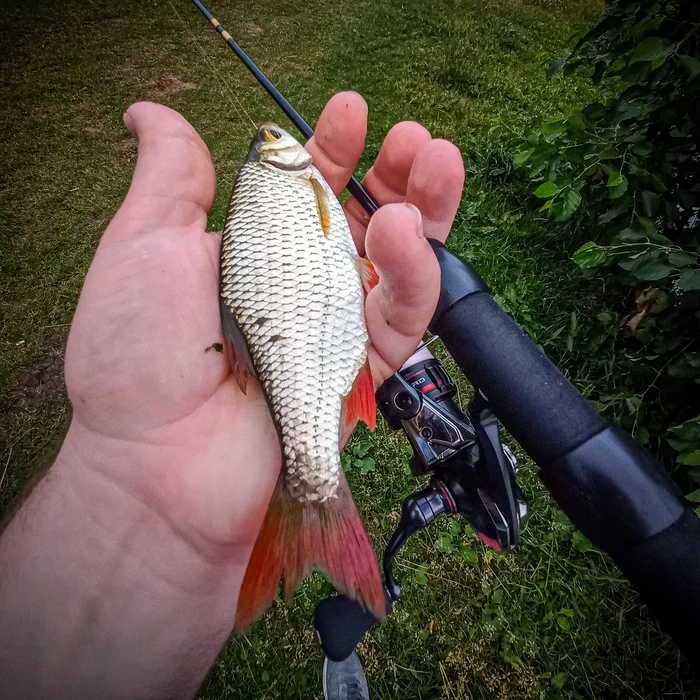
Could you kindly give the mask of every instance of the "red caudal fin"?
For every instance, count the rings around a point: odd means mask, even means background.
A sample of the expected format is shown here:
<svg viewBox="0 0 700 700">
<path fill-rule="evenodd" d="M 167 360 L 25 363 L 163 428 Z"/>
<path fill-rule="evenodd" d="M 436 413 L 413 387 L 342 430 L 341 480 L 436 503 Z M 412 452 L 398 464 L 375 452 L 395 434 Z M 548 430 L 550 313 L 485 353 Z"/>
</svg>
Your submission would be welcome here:
<svg viewBox="0 0 700 700">
<path fill-rule="evenodd" d="M 359 602 L 380 620 L 385 618 L 385 603 L 383 589 L 375 556 L 342 471 L 340 475 L 341 481 L 337 495 L 323 502 L 301 502 L 290 497 L 284 490 L 282 474 L 274 493 L 262 528 L 252 553 L 239 596 L 236 624 L 236 629 L 241 632 L 263 613 L 274 599 L 282 574 L 284 574 L 284 595 L 289 598 L 299 580 L 307 576 L 315 568 L 326 572 L 338 590 Z"/>
<path fill-rule="evenodd" d="M 374 381 L 371 372 L 368 359 L 358 373 L 352 386 L 350 393 L 344 398 L 343 403 L 341 426 L 341 432 L 345 431 L 359 419 L 363 420 L 372 431 L 376 426 L 376 405 Z"/>
<path fill-rule="evenodd" d="M 366 296 L 379 282 L 379 275 L 371 262 L 368 259 L 357 256 L 356 266 L 361 279 L 363 288 Z"/>
</svg>

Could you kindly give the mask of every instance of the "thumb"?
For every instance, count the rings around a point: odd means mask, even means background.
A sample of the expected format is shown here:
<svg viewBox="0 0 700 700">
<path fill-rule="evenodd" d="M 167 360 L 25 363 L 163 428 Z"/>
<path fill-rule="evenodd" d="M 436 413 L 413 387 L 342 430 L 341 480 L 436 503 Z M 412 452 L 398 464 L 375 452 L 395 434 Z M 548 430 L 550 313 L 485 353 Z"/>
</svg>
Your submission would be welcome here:
<svg viewBox="0 0 700 700">
<path fill-rule="evenodd" d="M 397 370 L 414 351 L 421 340 L 436 308 L 440 289 L 440 270 L 435 254 L 424 236 L 420 212 L 415 206 L 408 204 L 390 204 L 382 207 L 373 215 L 368 228 L 366 245 L 368 256 L 377 269 L 380 279 L 379 283 L 367 296 L 365 309 L 367 326 L 371 341 L 370 358 L 375 383 L 381 383 Z"/>
<path fill-rule="evenodd" d="M 161 227 L 187 227 L 195 225 L 203 230 L 206 226 L 206 216 L 212 204 L 215 192 L 215 174 L 209 151 L 193 127 L 177 112 L 162 105 L 146 102 L 131 105 L 124 116 L 125 125 L 139 141 L 138 159 L 131 186 L 123 204 L 115 218 L 120 232 L 142 232 Z"/>
</svg>

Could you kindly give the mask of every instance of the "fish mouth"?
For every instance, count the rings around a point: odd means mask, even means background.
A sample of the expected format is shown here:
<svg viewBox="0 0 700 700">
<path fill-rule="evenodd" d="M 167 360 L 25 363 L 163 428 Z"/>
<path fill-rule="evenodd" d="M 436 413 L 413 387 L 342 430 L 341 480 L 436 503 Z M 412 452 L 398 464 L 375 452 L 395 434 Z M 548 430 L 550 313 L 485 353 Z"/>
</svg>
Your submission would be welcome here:
<svg viewBox="0 0 700 700">
<path fill-rule="evenodd" d="M 284 157 L 279 158 L 274 156 L 278 154 L 293 154 L 299 145 L 293 145 L 275 148 L 265 148 L 265 144 L 256 140 L 252 145 L 244 162 L 258 162 L 285 171 L 300 171 L 306 169 L 311 165 L 313 160 L 310 154 L 300 162 L 294 162 L 293 155 L 287 163 Z"/>
</svg>

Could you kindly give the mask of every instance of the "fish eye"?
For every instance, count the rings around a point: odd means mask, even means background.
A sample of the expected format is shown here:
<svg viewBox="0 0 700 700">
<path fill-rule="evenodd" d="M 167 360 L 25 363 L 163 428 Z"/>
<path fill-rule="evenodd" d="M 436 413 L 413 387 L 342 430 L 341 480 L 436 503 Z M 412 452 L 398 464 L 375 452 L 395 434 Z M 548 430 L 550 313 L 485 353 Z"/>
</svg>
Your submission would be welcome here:
<svg viewBox="0 0 700 700">
<path fill-rule="evenodd" d="M 274 129 L 265 129 L 265 140 L 271 141 L 278 140 L 282 138 L 282 134 L 278 131 Z"/>
</svg>

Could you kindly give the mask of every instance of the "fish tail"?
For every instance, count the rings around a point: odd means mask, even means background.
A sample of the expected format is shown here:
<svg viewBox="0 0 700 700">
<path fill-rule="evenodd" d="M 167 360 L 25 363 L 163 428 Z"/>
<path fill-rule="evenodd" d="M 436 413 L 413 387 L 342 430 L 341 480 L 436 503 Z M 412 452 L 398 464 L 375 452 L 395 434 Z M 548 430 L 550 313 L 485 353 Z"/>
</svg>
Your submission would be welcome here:
<svg viewBox="0 0 700 700">
<path fill-rule="evenodd" d="M 283 485 L 283 474 L 279 479 L 261 530 L 253 550 L 239 595 L 236 623 L 236 629 L 241 632 L 263 613 L 274 599 L 281 577 L 284 572 L 284 593 L 287 598 L 291 596 L 298 581 L 308 575 L 315 568 L 327 573 L 335 587 L 341 592 L 357 601 L 381 620 L 386 614 L 383 587 L 374 553 L 344 475 L 341 470 L 341 482 L 337 495 L 322 502 L 301 502 L 288 495 Z"/>
</svg>

